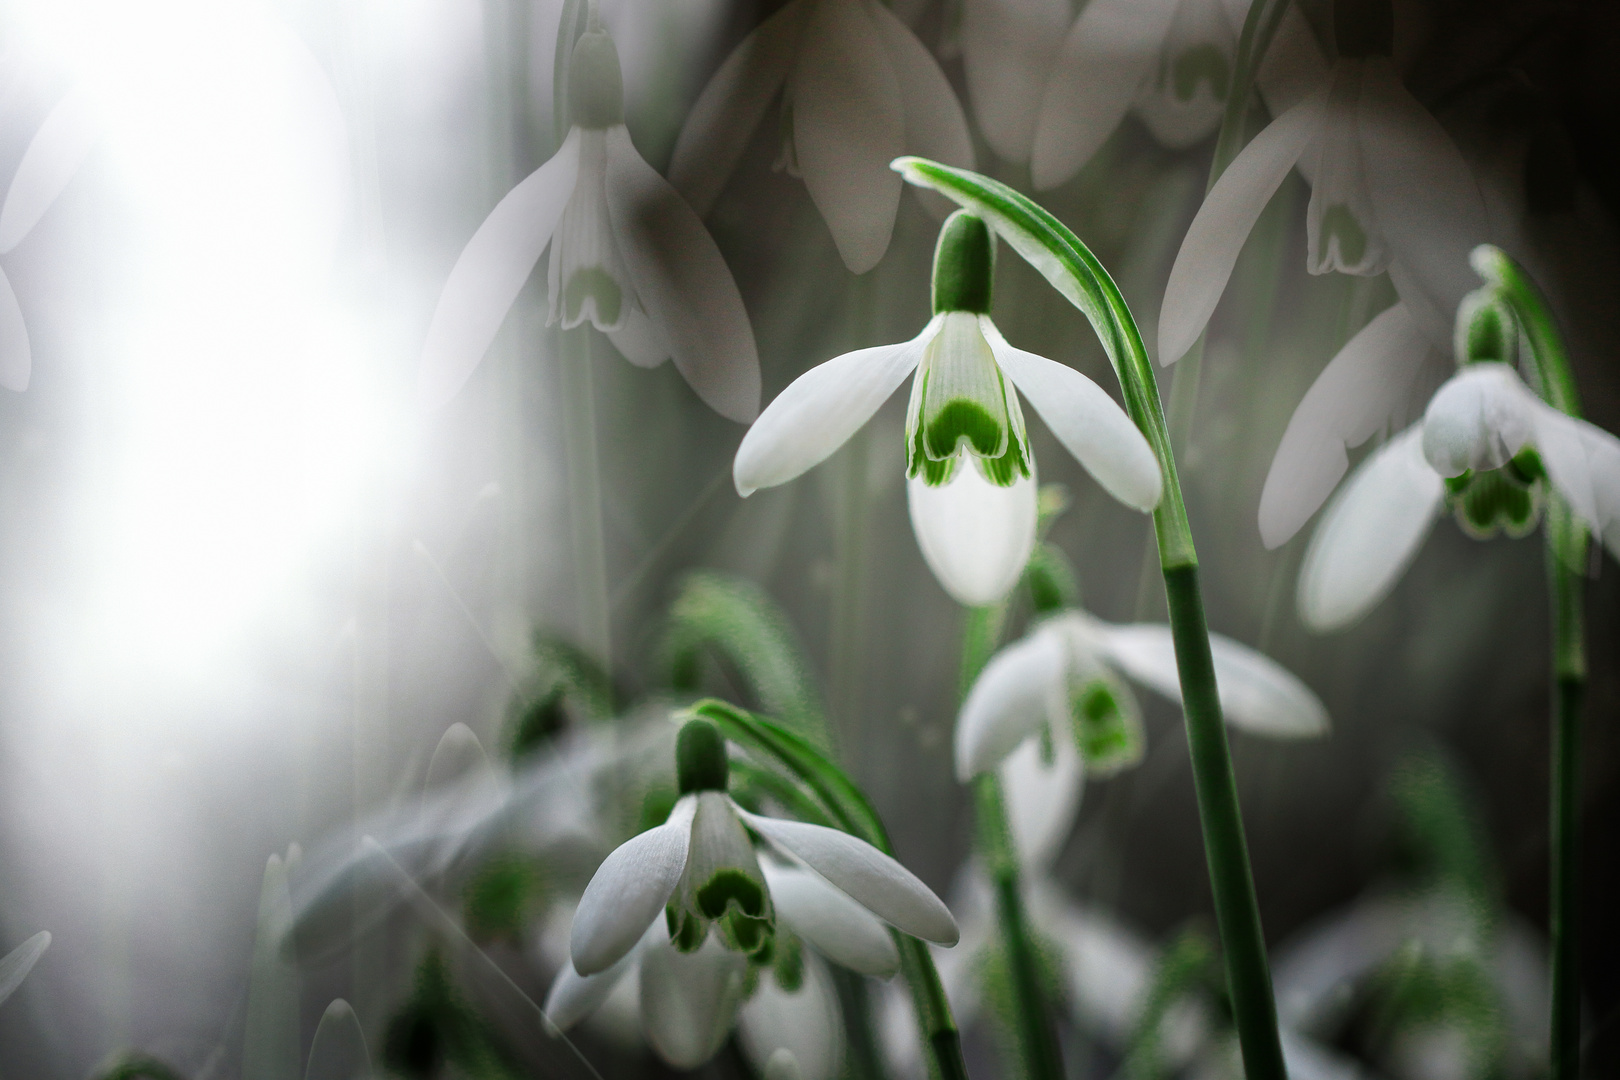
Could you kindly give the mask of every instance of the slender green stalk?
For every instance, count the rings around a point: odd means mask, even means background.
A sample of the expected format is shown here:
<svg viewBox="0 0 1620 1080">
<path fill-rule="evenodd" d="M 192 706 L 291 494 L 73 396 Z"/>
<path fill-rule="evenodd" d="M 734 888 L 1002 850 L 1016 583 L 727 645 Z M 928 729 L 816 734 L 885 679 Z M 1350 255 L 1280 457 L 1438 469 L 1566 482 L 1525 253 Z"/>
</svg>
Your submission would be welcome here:
<svg viewBox="0 0 1620 1080">
<path fill-rule="evenodd" d="M 986 177 L 915 158 L 900 158 L 894 165 L 910 182 L 937 190 L 983 218 L 1086 316 L 1108 353 L 1119 378 L 1128 413 L 1154 449 L 1163 473 L 1164 494 L 1153 515 L 1181 686 L 1191 762 L 1235 1022 L 1248 1080 L 1286 1080 L 1275 1005 L 1198 582 L 1196 555 L 1154 373 L 1138 329 L 1119 290 L 1100 262 L 1066 226 L 1025 196 Z"/>
<path fill-rule="evenodd" d="M 1581 571 L 1585 564 L 1587 532 L 1558 493 L 1549 492 L 1545 523 L 1546 563 L 1552 612 L 1553 721 L 1550 788 L 1550 932 L 1552 980 L 1550 1064 L 1552 1080 L 1576 1080 L 1580 1070 L 1579 800 L 1581 756 L 1580 710 L 1587 677 Z M 1579 399 L 1568 356 L 1545 297 L 1522 269 L 1500 250 L 1484 244 L 1472 253 L 1473 268 L 1508 300 L 1531 346 L 1539 392 L 1550 405 L 1573 417 L 1580 417 Z"/>
<path fill-rule="evenodd" d="M 564 431 L 579 640 L 580 647 L 604 669 L 611 672 L 611 631 L 604 546 L 592 369 L 591 328 L 584 326 L 560 332 L 560 376 L 562 387 Z"/>
</svg>

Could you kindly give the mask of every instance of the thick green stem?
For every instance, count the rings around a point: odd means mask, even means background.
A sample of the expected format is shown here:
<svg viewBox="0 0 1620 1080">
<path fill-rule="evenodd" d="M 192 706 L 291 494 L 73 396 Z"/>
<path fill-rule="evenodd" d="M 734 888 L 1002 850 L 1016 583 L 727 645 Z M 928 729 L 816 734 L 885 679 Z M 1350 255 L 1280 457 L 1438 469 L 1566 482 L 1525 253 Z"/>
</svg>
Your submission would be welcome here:
<svg viewBox="0 0 1620 1080">
<path fill-rule="evenodd" d="M 930 1074 L 933 1080 L 967 1080 L 968 1076 L 961 1048 L 960 1039 L 940 977 L 925 943 L 915 938 L 895 932 L 900 951 L 903 973 L 912 992 L 914 1009 L 931 1065 Z"/>
<path fill-rule="evenodd" d="M 611 671 L 611 638 L 602 517 L 592 369 L 591 328 L 584 326 L 560 332 L 560 375 L 563 403 L 563 418 L 579 640 L 578 645 L 606 671 Z"/>
</svg>

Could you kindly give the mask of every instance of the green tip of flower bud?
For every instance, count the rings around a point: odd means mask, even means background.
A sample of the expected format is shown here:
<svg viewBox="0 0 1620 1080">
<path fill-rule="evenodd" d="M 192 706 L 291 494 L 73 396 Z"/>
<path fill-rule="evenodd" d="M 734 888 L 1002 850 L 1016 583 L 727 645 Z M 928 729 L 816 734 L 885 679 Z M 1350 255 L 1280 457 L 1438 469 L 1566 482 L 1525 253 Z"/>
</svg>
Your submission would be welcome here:
<svg viewBox="0 0 1620 1080">
<path fill-rule="evenodd" d="M 1515 364 L 1518 353 L 1518 325 L 1511 308 L 1494 287 L 1488 286 L 1468 294 L 1459 305 L 1455 333 L 1454 348 L 1458 365 L 1481 362 L 1498 362 Z"/>
<path fill-rule="evenodd" d="M 569 72 L 569 101 L 573 124 L 586 129 L 603 129 L 622 124 L 624 115 L 622 73 L 615 45 L 605 32 L 593 29 L 581 35 L 574 47 Z"/>
<path fill-rule="evenodd" d="M 1334 0 L 1334 26 L 1337 51 L 1340 58 L 1353 59 L 1380 56 L 1387 57 L 1393 55 L 1393 0 Z"/>
<path fill-rule="evenodd" d="M 707 790 L 726 791 L 728 786 L 728 762 L 724 740 L 717 728 L 709 720 L 693 719 L 684 724 L 678 736 L 676 751 L 678 787 L 681 795 Z"/>
<path fill-rule="evenodd" d="M 933 271 L 933 309 L 936 314 L 955 310 L 987 315 L 991 311 L 995 245 L 993 234 L 981 218 L 959 209 L 949 217 L 941 228 L 936 248 Z"/>
</svg>

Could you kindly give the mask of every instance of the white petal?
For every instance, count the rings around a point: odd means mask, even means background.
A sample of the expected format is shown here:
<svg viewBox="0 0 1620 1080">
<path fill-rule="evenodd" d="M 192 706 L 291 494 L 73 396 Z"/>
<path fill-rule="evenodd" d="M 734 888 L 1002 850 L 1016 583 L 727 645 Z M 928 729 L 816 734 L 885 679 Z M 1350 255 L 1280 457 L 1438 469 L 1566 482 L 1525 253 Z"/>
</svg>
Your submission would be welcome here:
<svg viewBox="0 0 1620 1080">
<path fill-rule="evenodd" d="M 1175 362 L 1191 348 L 1214 311 L 1248 235 L 1265 206 L 1320 129 L 1325 112 L 1326 90 L 1325 86 L 1275 120 L 1245 147 L 1209 192 L 1183 240 L 1168 281 L 1159 323 L 1159 361 L 1164 364 Z"/>
<path fill-rule="evenodd" d="M 481 360 L 551 236 L 573 190 L 578 170 L 580 135 L 574 128 L 555 155 L 505 196 L 483 222 L 457 260 L 440 297 L 424 345 L 419 380 L 419 395 L 425 408 L 438 408 L 454 397 Z"/>
<path fill-rule="evenodd" d="M 691 797 L 682 797 L 664 824 L 646 831 L 619 846 L 600 865 L 581 896 L 571 932 L 571 954 L 576 972 L 588 976 L 604 971 L 625 955 L 638 941 L 663 908 L 678 883 L 685 866 L 697 800 Z"/>
<path fill-rule="evenodd" d="M 26 390 L 31 378 L 31 350 L 27 330 L 17 297 L 6 274 L 0 269 L 0 386 L 18 392 Z"/>
<path fill-rule="evenodd" d="M 794 63 L 811 0 L 792 0 L 747 36 L 716 71 L 692 107 L 677 140 L 669 168 L 669 180 L 700 217 L 707 216 Z"/>
<path fill-rule="evenodd" d="M 987 482 L 971 462 L 962 462 L 946 486 L 929 487 L 920 476 L 909 479 L 907 484 L 910 519 L 923 557 L 945 591 L 964 606 L 984 606 L 1000 601 L 1017 582 L 1033 548 L 1037 516 L 1035 476 L 1021 478 L 1005 488 Z"/>
<path fill-rule="evenodd" d="M 543 1010 L 547 1017 L 559 1030 L 566 1031 L 598 1010 L 607 1000 L 626 973 L 634 966 L 638 953 L 633 949 L 605 970 L 589 976 L 581 976 L 575 970 L 571 961 L 566 960 L 560 965 L 546 998 Z"/>
<path fill-rule="evenodd" d="M 101 133 L 101 127 L 94 112 L 90 95 L 78 87 L 68 93 L 49 113 L 23 155 L 0 210 L 0 254 L 9 253 L 21 242 L 48 210 L 88 157 Z"/>
<path fill-rule="evenodd" d="M 957 719 L 954 742 L 955 765 L 958 781 L 965 783 L 979 773 L 995 768 L 1005 757 L 1046 723 L 1054 695 L 1062 693 L 1068 657 L 1061 637 L 1051 632 L 1039 630 L 1000 650 L 988 662 L 968 692 Z"/>
<path fill-rule="evenodd" d="M 1500 468 L 1533 437 L 1535 408 L 1542 404 L 1507 363 L 1488 362 L 1467 365 L 1438 389 L 1425 411 L 1422 441 L 1424 455 L 1430 466 L 1444 477 L 1457 476 L 1470 469 L 1485 470 Z"/>
<path fill-rule="evenodd" d="M 1302 565 L 1297 594 L 1300 617 L 1311 630 L 1324 631 L 1340 628 L 1361 617 L 1388 593 L 1413 558 L 1444 507 L 1444 482 L 1422 458 L 1423 427 L 1420 423 L 1392 439 L 1360 464 L 1328 507 L 1317 526 Z"/>
<path fill-rule="evenodd" d="M 1053 187 L 1073 177 L 1117 127 L 1156 60 L 1177 5 L 1177 0 L 1090 0 L 1071 29 L 1055 61 L 1042 98 L 1034 136 L 1031 163 L 1032 180 L 1039 190 Z"/>
<path fill-rule="evenodd" d="M 1320 374 L 1294 412 L 1273 459 L 1260 499 L 1259 526 L 1264 545 L 1271 550 L 1288 541 L 1323 503 L 1349 467 L 1346 450 L 1358 446 L 1390 423 L 1405 399 L 1417 371 L 1428 354 L 1431 345 L 1404 305 L 1398 302 L 1374 318 L 1345 345 Z"/>
<path fill-rule="evenodd" d="M 291 923 L 291 904 L 287 882 L 288 869 L 279 856 L 269 856 L 262 881 L 245 1013 L 243 1040 L 243 1080 L 293 1080 L 298 1076 L 301 1045 L 299 1030 L 299 974 L 284 955 L 280 945 Z"/>
<path fill-rule="evenodd" d="M 1301 156 L 1301 172 L 1309 178 L 1312 190 L 1307 210 L 1307 270 L 1314 275 L 1335 271 L 1365 276 L 1382 273 L 1391 257 L 1363 165 L 1364 145 L 1357 131 L 1366 64 L 1360 59 L 1342 59 L 1335 65 L 1322 132 L 1311 152 Z"/>
<path fill-rule="evenodd" d="M 310 1050 L 304 1080 L 372 1080 L 372 1064 L 362 1028 L 351 1006 L 340 997 L 329 1003 L 320 1020 Z"/>
<path fill-rule="evenodd" d="M 748 423 L 758 415 L 760 392 L 759 362 L 752 329 L 733 277 L 711 236 L 681 196 L 640 157 L 622 124 L 607 131 L 607 201 L 616 241 L 638 297 L 685 380 L 710 407 L 729 419 Z"/>
<path fill-rule="evenodd" d="M 424 786 L 425 793 L 429 793 L 446 784 L 463 779 L 476 781 L 483 776 L 493 776 L 494 770 L 488 756 L 477 737 L 466 724 L 458 722 L 446 729 L 430 759 Z"/>
<path fill-rule="evenodd" d="M 1084 770 L 1073 736 L 1065 723 L 1062 731 L 1051 732 L 1052 762 L 1044 761 L 1041 741 L 1027 738 L 1007 756 L 999 768 L 1008 824 L 1021 863 L 1032 875 L 1046 872 L 1072 830 L 1083 790 Z"/>
<path fill-rule="evenodd" d="M 845 1039 L 837 995 L 826 967 L 815 956 L 805 956 L 803 984 L 791 994 L 780 988 L 768 969 L 762 972 L 757 990 L 740 1011 L 737 1030 L 744 1053 L 759 1075 L 773 1078 L 773 1070 L 785 1070 L 784 1054 L 791 1056 L 794 1071 L 790 1074 L 801 1080 L 838 1080 Z"/>
<path fill-rule="evenodd" d="M 902 182 L 888 164 L 904 151 L 905 129 L 898 81 L 865 0 L 819 0 L 806 25 L 800 55 L 789 84 L 793 114 L 793 136 L 797 160 L 810 195 L 832 233 L 843 261 L 852 272 L 862 273 L 874 267 L 888 249 Z"/>
<path fill-rule="evenodd" d="M 1358 118 L 1363 166 L 1385 241 L 1441 312 L 1453 313 L 1464 295 L 1479 285 L 1467 259 L 1474 246 L 1489 239 L 1486 212 L 1478 187 L 1462 155 L 1443 128 L 1403 87 L 1388 59 L 1367 59 Z"/>
<path fill-rule="evenodd" d="M 943 319 L 937 315 L 914 340 L 874 347 L 843 354 L 809 370 L 787 387 L 764 411 L 743 438 L 734 463 L 734 483 L 740 495 L 788 482 L 827 458 L 861 427 L 917 366 L 927 344 L 938 331 Z"/>
<path fill-rule="evenodd" d="M 0 959 L 0 1004 L 10 997 L 21 984 L 51 943 L 52 937 L 48 931 L 41 931 L 33 935 Z"/>
<path fill-rule="evenodd" d="M 784 866 L 768 859 L 760 861 L 776 914 L 792 930 L 835 963 L 863 974 L 887 979 L 899 970 L 898 950 L 885 924 L 843 891 L 832 886 L 817 873 L 797 866 Z"/>
<path fill-rule="evenodd" d="M 665 1062 L 678 1069 L 693 1069 L 709 1060 L 722 1046 L 733 1025 L 742 999 L 747 962 L 742 955 L 726 949 L 712 933 L 695 953 L 681 954 L 664 937 L 645 946 L 641 952 L 640 979 L 643 1029 L 648 1041 Z"/>
<path fill-rule="evenodd" d="M 1579 516 L 1616 557 L 1620 559 L 1620 439 L 1588 422 L 1570 417 L 1538 401 L 1533 412 L 1536 445 L 1551 482 Z"/>
<path fill-rule="evenodd" d="M 946 906 L 933 892 L 900 863 L 859 838 L 835 829 L 803 822 L 762 817 L 737 808 L 744 822 L 766 839 L 796 857 L 876 915 L 906 933 L 930 941 L 953 946 L 959 938 L 957 924 Z"/>
<path fill-rule="evenodd" d="M 619 329 L 606 331 L 606 335 L 618 351 L 635 366 L 646 368 L 656 367 L 670 356 L 670 348 L 656 327 L 638 305 L 628 305 Z"/>
<path fill-rule="evenodd" d="M 1222 634 L 1209 634 L 1222 712 L 1230 725 L 1260 735 L 1289 738 L 1317 736 L 1327 733 L 1329 722 L 1324 704 L 1302 681 L 1270 658 Z M 1099 645 L 1110 660 L 1133 679 L 1180 703 L 1181 687 L 1170 627 L 1160 624 L 1138 624 L 1112 627 L 1100 623 Z"/>
<path fill-rule="evenodd" d="M 988 316 L 981 316 L 980 325 L 998 363 L 1063 445 L 1114 498 L 1139 511 L 1149 512 L 1159 503 L 1162 493 L 1162 471 L 1149 443 L 1122 408 L 1102 388 L 1074 368 L 1009 345 Z"/>
<path fill-rule="evenodd" d="M 939 64 L 907 26 L 884 5 L 878 2 L 868 8 L 889 56 L 899 86 L 904 120 L 906 152 L 960 168 L 971 169 L 977 164 L 964 112 Z M 938 193 L 919 189 L 918 193 L 932 213 L 943 219 L 955 205 Z"/>
<path fill-rule="evenodd" d="M 1052 63 L 1072 17 L 1067 0 L 962 0 L 960 40 L 969 98 L 980 131 L 996 155 L 1015 163 L 1028 162 L 1042 96 Z"/>
</svg>

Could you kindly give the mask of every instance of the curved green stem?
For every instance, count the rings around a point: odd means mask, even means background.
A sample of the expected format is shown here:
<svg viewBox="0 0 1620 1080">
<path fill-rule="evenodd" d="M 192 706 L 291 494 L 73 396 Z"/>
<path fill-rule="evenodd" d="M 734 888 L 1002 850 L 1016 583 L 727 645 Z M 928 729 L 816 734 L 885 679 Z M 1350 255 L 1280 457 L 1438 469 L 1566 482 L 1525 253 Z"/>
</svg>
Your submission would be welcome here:
<svg viewBox="0 0 1620 1080">
<path fill-rule="evenodd" d="M 900 158 L 893 165 L 910 182 L 935 189 L 989 222 L 997 233 L 1085 315 L 1104 346 L 1120 380 L 1127 411 L 1159 457 L 1165 492 L 1153 516 L 1180 680 L 1195 787 L 1235 1021 L 1248 1080 L 1286 1080 L 1269 971 L 1198 582 L 1196 556 L 1155 377 L 1139 331 L 1118 288 L 1100 262 L 1066 226 L 1023 194 L 978 174 L 915 158 Z"/>
<path fill-rule="evenodd" d="M 1552 979 L 1550 1063 L 1552 1080 L 1574 1080 L 1579 1074 L 1580 1029 L 1579 926 L 1579 802 L 1581 751 L 1580 709 L 1587 679 L 1581 570 L 1585 566 L 1587 530 L 1560 496 L 1549 490 L 1545 525 L 1547 573 L 1552 612 L 1553 722 L 1550 789 L 1550 933 Z M 1484 244 L 1473 251 L 1472 266 L 1509 302 L 1530 344 L 1541 395 L 1550 405 L 1573 417 L 1580 417 L 1579 399 L 1567 352 L 1545 297 L 1519 265 L 1498 249 Z"/>
</svg>

